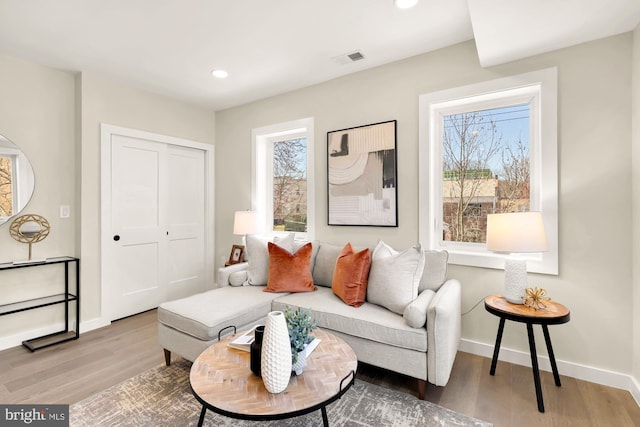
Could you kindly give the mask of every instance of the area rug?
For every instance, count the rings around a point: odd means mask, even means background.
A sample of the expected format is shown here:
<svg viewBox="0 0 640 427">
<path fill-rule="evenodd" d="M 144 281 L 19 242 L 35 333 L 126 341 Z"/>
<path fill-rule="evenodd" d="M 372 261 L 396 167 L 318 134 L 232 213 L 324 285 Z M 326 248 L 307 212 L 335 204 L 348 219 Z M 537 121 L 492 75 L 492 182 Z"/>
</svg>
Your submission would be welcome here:
<svg viewBox="0 0 640 427">
<path fill-rule="evenodd" d="M 197 425 L 201 407 L 191 393 L 188 380 L 191 363 L 180 358 L 169 367 L 159 366 L 75 404 L 70 406 L 70 425 L 75 427 L 118 426 L 180 427 Z M 493 425 L 463 415 L 407 394 L 391 390 L 362 381 L 358 379 L 352 387 L 342 398 L 326 407 L 330 426 L 473 426 L 484 427 Z M 254 427 L 281 426 L 287 427 L 322 426 L 322 418 L 319 411 L 292 419 L 268 422 L 236 420 L 207 411 L 204 426 Z"/>
</svg>

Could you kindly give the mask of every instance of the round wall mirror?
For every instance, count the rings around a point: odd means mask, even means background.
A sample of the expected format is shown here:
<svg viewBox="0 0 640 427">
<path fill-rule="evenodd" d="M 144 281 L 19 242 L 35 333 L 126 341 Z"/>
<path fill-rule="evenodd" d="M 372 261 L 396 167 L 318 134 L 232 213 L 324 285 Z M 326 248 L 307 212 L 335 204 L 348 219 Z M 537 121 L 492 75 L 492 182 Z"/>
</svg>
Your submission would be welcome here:
<svg viewBox="0 0 640 427">
<path fill-rule="evenodd" d="M 30 200 L 33 194 L 35 181 L 34 173 L 31 164 L 21 149 L 5 137 L 0 134 L 0 225 L 1 225 L 17 215 L 24 209 Z"/>
</svg>

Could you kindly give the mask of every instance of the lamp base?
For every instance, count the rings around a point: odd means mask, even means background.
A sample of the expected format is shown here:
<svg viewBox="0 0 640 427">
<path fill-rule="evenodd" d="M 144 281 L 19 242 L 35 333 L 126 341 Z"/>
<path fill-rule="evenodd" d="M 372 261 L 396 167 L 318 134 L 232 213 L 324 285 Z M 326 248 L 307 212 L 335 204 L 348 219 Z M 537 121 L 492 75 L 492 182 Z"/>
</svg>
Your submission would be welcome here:
<svg viewBox="0 0 640 427">
<path fill-rule="evenodd" d="M 523 300 L 522 297 L 526 295 L 526 289 L 528 286 L 526 264 L 526 260 L 519 258 L 510 257 L 505 260 L 505 283 L 504 296 L 507 301 L 514 304 L 523 304 Z"/>
</svg>

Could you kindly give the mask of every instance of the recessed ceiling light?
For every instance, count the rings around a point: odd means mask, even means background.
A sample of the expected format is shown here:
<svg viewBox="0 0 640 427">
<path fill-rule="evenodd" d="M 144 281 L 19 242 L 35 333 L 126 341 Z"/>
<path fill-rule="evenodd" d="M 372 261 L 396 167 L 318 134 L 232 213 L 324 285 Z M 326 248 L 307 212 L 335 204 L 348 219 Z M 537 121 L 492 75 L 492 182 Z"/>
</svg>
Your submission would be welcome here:
<svg viewBox="0 0 640 427">
<path fill-rule="evenodd" d="M 218 70 L 213 70 L 211 73 L 214 77 L 223 79 L 224 78 L 228 77 L 228 72 L 225 71 L 220 69 L 216 69 Z"/>
<path fill-rule="evenodd" d="M 414 6 L 418 3 L 418 0 L 394 0 L 394 3 L 397 8 L 401 9 L 405 9 L 410 8 Z"/>
</svg>

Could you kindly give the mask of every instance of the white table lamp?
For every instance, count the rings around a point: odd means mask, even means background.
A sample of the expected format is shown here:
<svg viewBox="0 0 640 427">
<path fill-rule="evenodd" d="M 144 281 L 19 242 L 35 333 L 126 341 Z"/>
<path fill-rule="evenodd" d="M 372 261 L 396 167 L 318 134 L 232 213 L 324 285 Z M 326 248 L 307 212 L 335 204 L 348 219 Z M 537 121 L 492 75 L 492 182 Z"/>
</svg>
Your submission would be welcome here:
<svg viewBox="0 0 640 427">
<path fill-rule="evenodd" d="M 257 233 L 257 213 L 254 211 L 236 211 L 234 218 L 234 224 L 233 235 L 242 235 L 253 234 Z"/>
<path fill-rule="evenodd" d="M 516 255 L 522 253 L 535 253 L 548 251 L 548 246 L 543 221 L 540 212 L 519 212 L 514 213 L 488 214 L 487 219 L 487 249 L 491 251 L 511 254 L 505 260 L 505 285 L 504 296 L 507 301 L 516 304 L 523 304 L 522 298 L 526 293 L 526 288 L 528 287 L 527 278 L 526 259 Z"/>
</svg>

